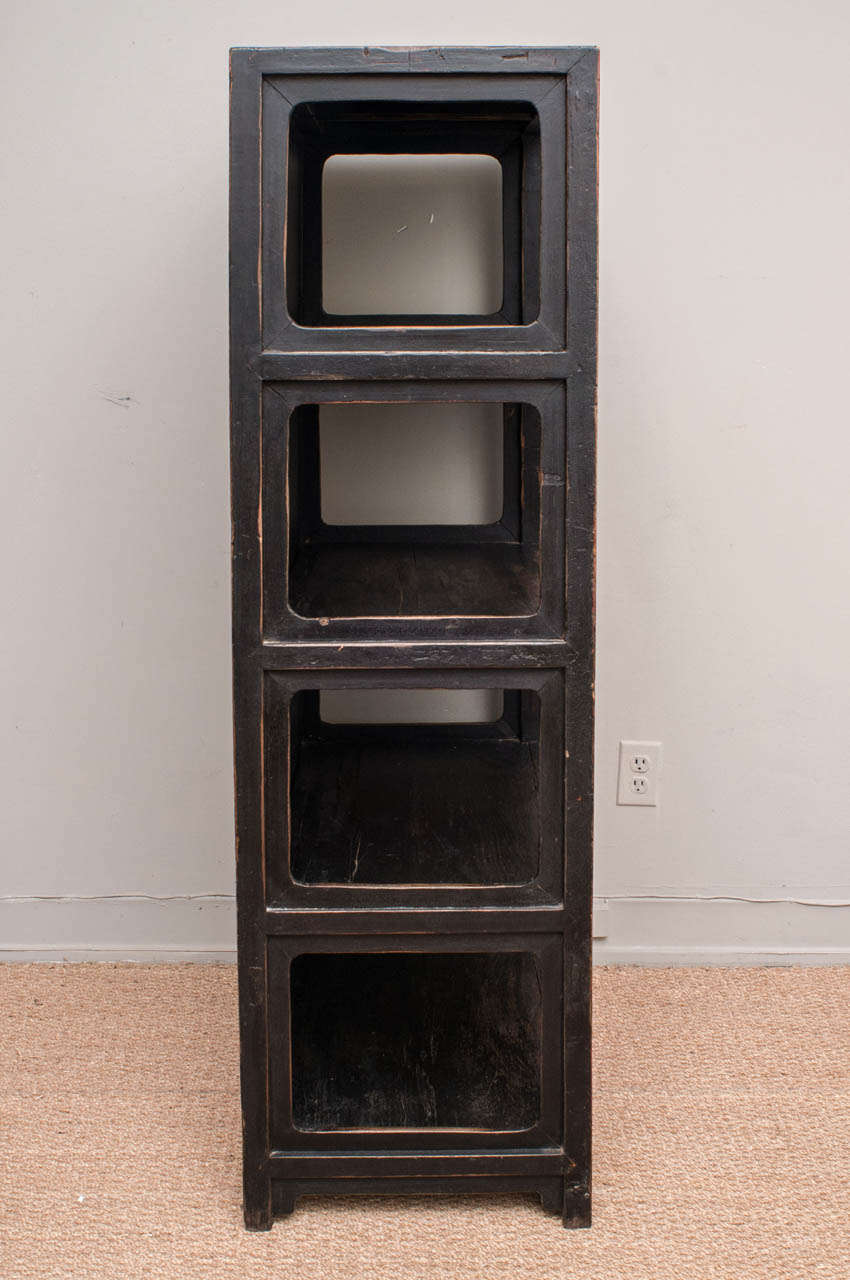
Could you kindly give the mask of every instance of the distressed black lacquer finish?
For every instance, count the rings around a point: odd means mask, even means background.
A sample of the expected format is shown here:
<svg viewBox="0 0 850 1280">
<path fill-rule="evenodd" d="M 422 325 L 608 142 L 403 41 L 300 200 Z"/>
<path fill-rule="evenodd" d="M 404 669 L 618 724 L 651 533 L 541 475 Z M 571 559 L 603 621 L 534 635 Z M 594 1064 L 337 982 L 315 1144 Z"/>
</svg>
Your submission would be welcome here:
<svg viewBox="0 0 850 1280">
<path fill-rule="evenodd" d="M 264 1230 L 306 1193 L 533 1192 L 570 1227 L 590 1225 L 590 983 L 594 633 L 597 57 L 595 48 L 437 49 L 238 49 L 231 54 L 231 329 L 234 679 L 239 977 L 246 1226 Z M 503 297 L 499 310 L 487 315 L 330 315 L 323 309 L 321 171 L 331 154 L 442 153 L 494 156 L 502 172 Z M 503 441 L 504 493 L 501 518 L 483 525 L 338 526 L 322 520 L 320 441 L 322 405 L 389 403 L 495 405 Z M 322 699 L 373 691 L 467 690 L 493 701 L 493 718 L 477 724 L 335 724 Z"/>
</svg>

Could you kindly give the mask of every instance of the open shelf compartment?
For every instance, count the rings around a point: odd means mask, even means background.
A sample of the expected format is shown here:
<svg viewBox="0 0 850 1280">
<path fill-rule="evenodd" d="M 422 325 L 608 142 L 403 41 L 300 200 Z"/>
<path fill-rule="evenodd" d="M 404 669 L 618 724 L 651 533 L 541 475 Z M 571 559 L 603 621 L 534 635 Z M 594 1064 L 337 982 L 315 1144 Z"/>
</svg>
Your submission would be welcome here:
<svg viewBox="0 0 850 1280">
<path fill-rule="evenodd" d="M 564 535 L 563 388 L 547 385 L 431 383 L 407 385 L 380 383 L 311 388 L 282 386 L 267 394 L 263 449 L 263 539 L 264 630 L 271 635 L 373 635 L 415 621 L 418 633 L 473 634 L 483 626 L 505 635 L 559 631 L 564 612 Z"/>
<path fill-rule="evenodd" d="M 273 1148 L 318 1150 L 488 1147 L 497 1137 L 504 1146 L 557 1146 L 561 1137 L 561 1098 L 558 1049 L 562 1011 L 562 947 L 558 936 L 507 934 L 494 938 L 449 937 L 418 940 L 391 935 L 355 938 L 269 939 L 268 961 L 274 1032 L 270 1049 Z"/>
<path fill-rule="evenodd" d="M 302 326 L 356 325 L 519 324 L 535 320 L 539 305 L 539 261 L 522 251 L 540 221 L 540 127 L 535 107 L 522 101 L 431 102 L 354 100 L 301 102 L 294 108 L 290 121 L 287 250 L 287 297 L 290 314 Z M 429 285 L 428 278 L 452 273 L 469 277 L 457 296 L 467 304 L 453 314 Z M 395 264 L 395 285 L 386 298 L 409 299 L 409 305 L 381 311 L 380 302 L 391 281 L 373 283 L 376 275 L 392 276 Z M 492 253 L 494 222 L 502 263 Z M 463 256 L 478 259 L 471 274 Z M 354 252 L 360 264 L 352 270 L 348 264 Z"/>
<path fill-rule="evenodd" d="M 442 955 L 420 954 L 299 955 L 291 968 L 293 1087 L 293 1122 L 298 1129 L 439 1128 L 528 1129 L 538 1117 L 540 1104 L 540 992 L 534 957 L 521 953 Z"/>
<path fill-rule="evenodd" d="M 563 871 L 562 801 L 557 782 L 563 751 L 562 681 L 554 672 L 464 673 L 452 680 L 450 672 L 393 673 L 384 672 L 267 675 L 265 725 L 267 879 L 272 903 L 292 901 L 348 906 L 364 898 L 386 903 L 449 898 L 474 901 L 483 896 L 496 902 L 559 901 Z M 344 709 L 331 714 L 322 710 L 323 695 Z"/>
<path fill-rule="evenodd" d="M 291 752 L 293 774 L 291 797 L 293 824 L 290 863 L 294 879 L 304 884 L 401 885 L 525 884 L 537 875 L 540 843 L 539 764 L 539 702 L 536 693 L 508 690 L 500 719 L 485 723 L 330 724 L 319 718 L 317 694 L 303 691 L 293 700 Z"/>
<path fill-rule="evenodd" d="M 539 526 L 539 486 L 540 418 L 532 405 L 484 405 L 496 420 L 504 486 L 496 518 L 477 524 L 422 522 L 417 524 L 362 522 L 355 524 L 329 524 L 323 517 L 323 439 L 330 431 L 323 411 L 336 410 L 334 423 L 351 437 L 352 470 L 361 451 L 361 470 L 373 476 L 373 501 L 379 501 L 382 484 L 394 483 L 416 501 L 418 470 L 427 467 L 429 455 L 439 452 L 446 434 L 441 428 L 446 415 L 463 407 L 470 413 L 479 405 L 433 404 L 427 406 L 432 425 L 418 413 L 421 404 L 384 402 L 367 405 L 301 405 L 290 419 L 290 605 L 295 613 L 309 617 L 399 617 L 425 615 L 531 615 L 538 609 L 540 593 Z M 413 436 L 405 421 L 406 411 L 419 427 L 395 477 L 380 475 L 381 453 L 392 447 L 387 434 Z M 454 456 L 443 448 L 443 465 L 465 462 L 462 439 L 453 434 Z M 465 435 L 480 437 L 479 423 L 472 417 Z M 478 457 L 479 468 L 486 471 L 488 458 Z"/>
</svg>

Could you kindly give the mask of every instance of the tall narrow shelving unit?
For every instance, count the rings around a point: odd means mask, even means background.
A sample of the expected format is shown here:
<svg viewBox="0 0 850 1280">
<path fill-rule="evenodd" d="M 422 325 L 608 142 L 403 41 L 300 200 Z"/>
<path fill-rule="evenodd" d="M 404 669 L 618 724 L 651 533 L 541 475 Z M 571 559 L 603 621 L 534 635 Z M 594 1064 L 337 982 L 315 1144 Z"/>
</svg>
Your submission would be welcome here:
<svg viewBox="0 0 850 1280">
<path fill-rule="evenodd" d="M 443 49 L 241 49 L 232 51 L 231 290 L 233 613 L 238 915 L 245 1222 L 260 1230 L 310 1192 L 532 1191 L 570 1227 L 590 1222 L 590 989 L 594 626 L 597 53 L 595 49 Z M 330 161 L 343 157 L 473 157 L 497 170 L 502 257 L 464 314 L 423 313 L 392 301 L 385 313 L 357 300 L 357 271 L 332 274 L 322 190 Z M 413 404 L 413 429 L 428 432 L 428 416 L 469 411 L 499 440 L 498 501 L 477 523 L 332 522 L 325 508 L 323 439 L 361 429 L 364 414 L 394 429 Z M 422 709 L 432 697 L 462 696 L 478 711 L 464 719 L 336 716 L 337 699 L 359 707 L 376 693 Z"/>
</svg>

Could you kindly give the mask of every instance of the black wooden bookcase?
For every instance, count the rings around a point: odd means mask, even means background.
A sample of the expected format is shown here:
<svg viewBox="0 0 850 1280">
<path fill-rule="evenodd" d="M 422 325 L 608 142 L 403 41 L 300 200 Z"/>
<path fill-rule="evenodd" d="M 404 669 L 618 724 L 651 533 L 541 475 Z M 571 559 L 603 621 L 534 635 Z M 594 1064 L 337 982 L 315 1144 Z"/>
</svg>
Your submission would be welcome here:
<svg viewBox="0 0 850 1280">
<path fill-rule="evenodd" d="M 238 918 L 245 1222 L 261 1230 L 308 1193 L 531 1191 L 571 1227 L 590 1223 L 590 993 L 594 623 L 597 53 L 593 48 L 497 49 L 241 49 L 232 51 L 231 306 L 233 613 Z M 322 166 L 331 155 L 474 153 L 499 159 L 502 181 L 503 304 L 484 315 L 328 315 L 322 306 Z M 322 522 L 318 423 L 323 405 L 412 402 L 434 405 L 469 401 L 502 407 L 504 498 L 501 518 L 485 525 L 335 526 Z M 500 718 L 481 724 L 333 724 L 322 720 L 320 697 L 337 690 L 499 690 Z"/>
</svg>

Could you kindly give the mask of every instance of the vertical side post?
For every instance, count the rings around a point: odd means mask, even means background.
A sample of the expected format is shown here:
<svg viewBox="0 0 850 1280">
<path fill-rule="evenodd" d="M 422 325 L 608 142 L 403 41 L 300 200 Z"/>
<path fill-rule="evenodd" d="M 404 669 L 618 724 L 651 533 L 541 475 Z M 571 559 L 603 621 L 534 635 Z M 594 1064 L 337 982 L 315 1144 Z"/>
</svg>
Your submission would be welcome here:
<svg viewBox="0 0 850 1280">
<path fill-rule="evenodd" d="M 257 269 L 260 220 L 259 157 L 261 120 L 260 79 L 245 51 L 231 53 L 230 280 L 232 563 L 234 742 L 236 813 L 237 933 L 238 942 L 243 1153 L 244 1217 L 247 1228 L 260 1230 L 272 1227 L 272 1209 L 268 1157 L 266 944 L 263 929 L 265 895 L 261 822 L 262 764 L 262 673 L 255 661 L 261 633 L 261 567 L 259 538 L 261 417 L 260 383 L 250 370 L 249 361 L 259 350 L 259 282 Z"/>
<path fill-rule="evenodd" d="M 565 1100 L 565 1149 L 568 1171 L 565 1178 L 563 1220 L 566 1227 L 589 1227 L 591 1222 L 591 1139 L 592 1117 L 591 1052 L 592 898 L 594 704 L 597 265 L 597 141 L 598 52 L 589 50 L 568 72 L 567 230 L 568 258 L 567 345 L 576 358 L 576 372 L 567 379 L 567 640 L 575 658 L 567 670 L 566 691 L 567 755 L 566 767 L 565 978 L 564 1013 Z"/>
</svg>

